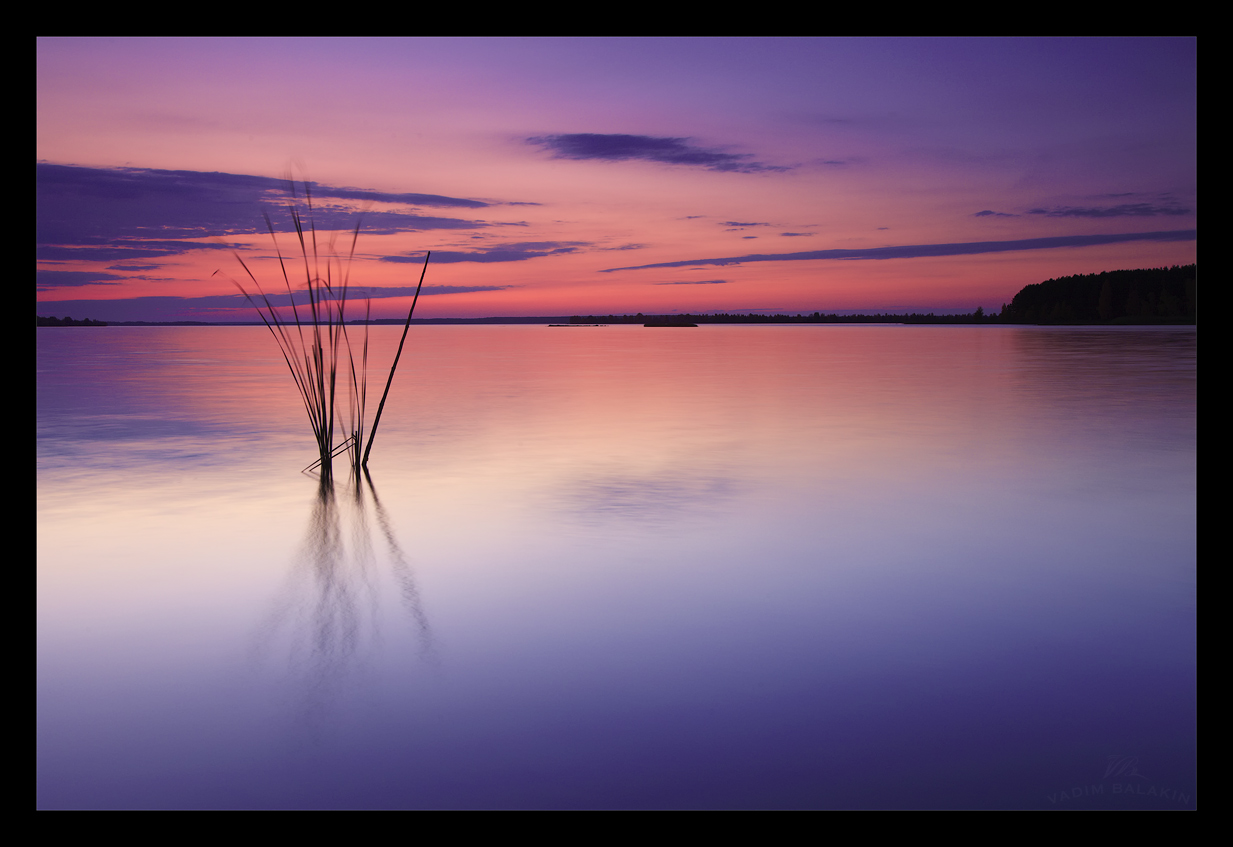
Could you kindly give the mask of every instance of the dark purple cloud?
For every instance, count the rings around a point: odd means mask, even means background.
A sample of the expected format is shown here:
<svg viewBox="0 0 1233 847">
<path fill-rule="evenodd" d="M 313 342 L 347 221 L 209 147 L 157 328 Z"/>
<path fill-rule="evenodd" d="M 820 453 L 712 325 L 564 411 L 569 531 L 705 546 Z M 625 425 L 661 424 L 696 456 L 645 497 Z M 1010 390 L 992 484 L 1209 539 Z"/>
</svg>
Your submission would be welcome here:
<svg viewBox="0 0 1233 847">
<path fill-rule="evenodd" d="M 1041 215 L 1052 217 L 1076 217 L 1097 218 L 1120 217 L 1177 216 L 1190 214 L 1191 210 L 1174 204 L 1168 205 L 1158 205 L 1140 202 L 1106 207 L 1085 207 L 1065 206 L 1049 208 L 1036 208 L 1028 210 L 1028 214 Z"/>
<path fill-rule="evenodd" d="M 548 256 L 579 252 L 580 246 L 586 246 L 586 242 L 526 242 L 500 245 L 477 251 L 432 251 L 432 263 L 450 263 L 467 262 L 490 263 L 521 261 Z M 399 263 L 423 263 L 423 255 L 419 256 L 383 256 L 380 261 Z"/>
<path fill-rule="evenodd" d="M 374 300 L 414 296 L 418 290 L 415 285 L 383 287 L 351 286 L 348 290 L 347 301 L 350 309 L 367 299 Z M 232 308 L 247 307 L 247 301 L 241 294 L 193 298 L 178 298 L 197 307 L 218 308 Z M 504 290 L 512 286 L 464 286 L 427 284 L 422 287 L 419 295 L 426 296 Z M 266 296 L 271 304 L 278 306 L 288 306 L 293 301 L 288 293 L 274 293 L 266 291 Z M 306 298 L 298 293 L 294 301 L 300 306 L 306 305 Z M 251 286 L 245 286 L 250 294 L 258 294 Z M 133 300 L 142 300 L 150 298 L 133 298 Z"/>
<path fill-rule="evenodd" d="M 216 246 L 182 240 L 266 232 L 263 213 L 269 214 L 276 231 L 292 232 L 291 220 L 283 208 L 288 196 L 286 180 L 251 175 L 128 168 L 105 169 L 36 163 L 36 241 L 39 259 L 112 261 L 128 258 L 156 258 Z M 355 226 L 356 214 L 332 204 L 331 200 L 368 201 L 416 206 L 482 208 L 490 205 L 481 201 L 427 194 L 391 193 L 326 186 L 310 182 L 316 224 L 320 229 L 347 230 Z M 469 229 L 488 226 L 487 222 L 387 210 L 373 210 L 361 216 L 366 234 L 440 229 Z M 302 200 L 303 183 L 296 187 Z"/>
<path fill-rule="evenodd" d="M 736 257 L 698 259 L 607 269 L 602 272 L 697 265 L 726 265 L 772 261 L 830 260 L 880 260 L 977 254 L 1027 250 L 1090 246 L 1135 241 L 1181 241 L 1194 240 L 1197 236 L 1197 229 L 1175 231 L 1097 235 L 1066 236 L 1004 241 L 899 246 L 856 249 L 838 249 L 776 254 L 754 254 Z"/>
<path fill-rule="evenodd" d="M 54 244 L 36 244 L 36 261 L 118 261 L 128 259 L 146 259 L 166 257 L 194 250 L 231 249 L 229 245 L 219 244 L 156 240 L 116 239 L 98 246 L 89 246 L 88 242 L 83 242 L 84 246 L 65 246 Z M 151 269 L 158 266 L 148 266 L 144 269 Z"/>
<path fill-rule="evenodd" d="M 438 195 L 411 193 L 387 193 L 355 188 L 336 188 L 309 182 L 314 197 L 326 198 L 352 199 L 417 206 L 484 208 L 492 204 L 476 200 L 449 197 Z M 509 205 L 541 205 L 537 203 L 528 203 L 522 202 Z"/>
<path fill-rule="evenodd" d="M 656 137 L 640 135 L 578 133 L 549 135 L 526 138 L 527 143 L 537 145 L 554 153 L 554 158 L 610 161 L 643 160 L 675 165 L 695 166 L 717 171 L 747 173 L 791 170 L 783 166 L 773 166 L 751 161 L 751 154 L 735 154 L 688 144 L 689 138 Z"/>
<path fill-rule="evenodd" d="M 58 270 L 36 270 L 36 287 L 38 291 L 45 291 L 59 288 L 101 284 L 110 285 L 118 284 L 115 280 L 122 280 L 127 278 L 112 274 L 99 272 Z"/>
<path fill-rule="evenodd" d="M 153 296 L 122 299 L 45 301 L 37 304 L 37 313 L 41 315 L 66 315 L 108 321 L 133 321 L 226 320 L 259 322 L 259 317 L 242 294 L 195 297 Z M 389 288 L 353 289 L 348 299 L 354 317 L 363 318 L 364 298 L 378 299 L 413 296 L 415 292 L 415 286 Z M 502 290 L 510 286 L 467 286 L 425 285 L 420 296 L 427 296 Z M 269 300 L 276 306 L 288 306 L 288 294 L 270 294 Z M 217 316 L 220 310 L 233 312 L 227 319 Z"/>
</svg>

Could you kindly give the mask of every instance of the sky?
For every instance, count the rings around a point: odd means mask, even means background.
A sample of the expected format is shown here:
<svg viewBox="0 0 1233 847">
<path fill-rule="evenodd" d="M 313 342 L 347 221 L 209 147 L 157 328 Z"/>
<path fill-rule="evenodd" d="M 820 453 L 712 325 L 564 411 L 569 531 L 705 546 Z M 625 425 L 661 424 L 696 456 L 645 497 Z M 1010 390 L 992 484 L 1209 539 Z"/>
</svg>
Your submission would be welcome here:
<svg viewBox="0 0 1233 847">
<path fill-rule="evenodd" d="M 278 256 L 300 257 L 288 204 L 308 218 L 307 185 L 317 237 L 318 274 L 347 275 L 352 299 L 367 299 L 373 318 L 404 317 L 431 250 L 416 317 L 544 316 L 692 312 L 954 312 L 997 309 L 1025 285 L 1071 274 L 1196 262 L 1197 59 L 1195 38 L 942 39 L 842 38 L 427 38 L 42 38 L 37 40 L 37 314 L 108 320 L 256 320 L 236 283 L 287 298 Z M 290 278 L 294 297 L 304 286 L 303 259 Z"/>
</svg>

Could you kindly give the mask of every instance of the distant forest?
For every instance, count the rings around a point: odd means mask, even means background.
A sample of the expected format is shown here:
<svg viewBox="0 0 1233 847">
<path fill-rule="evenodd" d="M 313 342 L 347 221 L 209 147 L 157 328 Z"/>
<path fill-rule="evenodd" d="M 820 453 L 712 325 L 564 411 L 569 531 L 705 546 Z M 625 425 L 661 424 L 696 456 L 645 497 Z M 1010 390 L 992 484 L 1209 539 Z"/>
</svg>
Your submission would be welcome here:
<svg viewBox="0 0 1233 847">
<path fill-rule="evenodd" d="M 36 326 L 107 326 L 105 322 L 87 319 L 79 320 L 75 320 L 70 317 L 66 317 L 62 319 L 53 317 L 36 316 Z"/>
<path fill-rule="evenodd" d="M 985 313 L 983 306 L 968 314 L 903 314 L 881 313 L 844 315 L 815 312 L 808 314 L 706 314 L 573 316 L 571 323 L 638 323 L 667 320 L 701 323 L 875 323 L 932 324 L 1010 323 L 1015 324 L 1192 324 L 1196 322 L 1196 294 L 1197 264 L 1148 269 L 1122 270 L 1058 278 L 1026 286 L 998 312 Z"/>
<path fill-rule="evenodd" d="M 1122 270 L 1064 277 L 1026 286 L 1007 305 L 1003 305 L 999 321 L 1012 323 L 1196 323 L 1197 264 L 1149 269 Z"/>
</svg>

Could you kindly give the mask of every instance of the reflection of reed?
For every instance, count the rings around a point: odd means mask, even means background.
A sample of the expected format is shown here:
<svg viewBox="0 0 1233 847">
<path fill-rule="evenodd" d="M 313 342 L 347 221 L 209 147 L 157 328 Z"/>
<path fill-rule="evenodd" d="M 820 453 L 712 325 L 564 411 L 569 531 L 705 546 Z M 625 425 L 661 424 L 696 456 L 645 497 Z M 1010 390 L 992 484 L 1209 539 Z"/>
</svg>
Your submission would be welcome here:
<svg viewBox="0 0 1233 847">
<path fill-rule="evenodd" d="M 337 492 L 330 477 L 320 478 L 305 538 L 287 593 L 261 634 L 264 649 L 286 638 L 292 676 L 297 678 L 310 709 L 318 709 L 349 688 L 349 678 L 362 669 L 365 652 L 377 642 L 381 595 L 364 488 L 359 484 Z M 414 624 L 422 658 L 432 659 L 432 633 L 408 559 L 398 542 L 369 477 L 365 474 L 380 527 L 389 548 L 393 577 L 399 588 L 400 597 Z"/>
<path fill-rule="evenodd" d="M 389 522 L 387 514 L 378 497 L 369 472 L 365 466 L 364 476 L 372 496 L 378 522 L 389 547 L 392 568 L 399 585 L 403 603 L 415 624 L 420 645 L 421 655 L 425 658 L 434 658 L 432 635 L 429 623 L 423 610 L 421 598 L 415 582 L 414 574 L 403 551 L 397 541 Z"/>
<path fill-rule="evenodd" d="M 725 507 L 739 489 L 739 483 L 725 476 L 710 476 L 690 468 L 666 468 L 643 474 L 626 472 L 599 472 L 580 477 L 558 494 L 562 507 L 574 519 L 586 524 L 600 524 L 612 521 L 637 523 L 648 527 L 676 525 L 692 517 L 700 517 Z"/>
</svg>

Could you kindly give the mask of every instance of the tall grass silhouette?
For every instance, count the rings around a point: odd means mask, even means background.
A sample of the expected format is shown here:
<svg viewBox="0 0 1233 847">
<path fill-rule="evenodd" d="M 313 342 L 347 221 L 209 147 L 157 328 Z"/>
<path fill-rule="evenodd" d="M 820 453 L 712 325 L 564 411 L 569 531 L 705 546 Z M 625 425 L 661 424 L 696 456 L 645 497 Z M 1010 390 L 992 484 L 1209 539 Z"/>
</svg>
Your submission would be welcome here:
<svg viewBox="0 0 1233 847">
<path fill-rule="evenodd" d="M 251 293 L 240 281 L 232 280 L 271 332 L 288 367 L 311 424 L 319 456 L 305 471 L 318 470 L 322 484 L 333 483 L 333 460 L 345 452 L 357 483 L 367 460 L 423 282 L 430 252 L 427 257 L 372 429 L 366 432 L 367 374 L 371 301 L 366 299 L 359 363 L 346 322 L 351 271 L 362 220 L 357 220 L 345 258 L 335 250 L 335 235 L 331 235 L 323 247 L 319 245 L 309 184 L 303 183 L 303 208 L 294 181 L 288 180 L 289 201 L 285 204 L 293 225 L 299 254 L 285 257 L 270 215 L 262 213 L 278 259 L 288 304 L 283 308 L 272 302 L 249 266 L 238 253 L 233 253 L 254 287 Z M 343 393 L 348 414 L 337 414 Z M 335 445 L 336 433 L 343 436 Z"/>
</svg>

